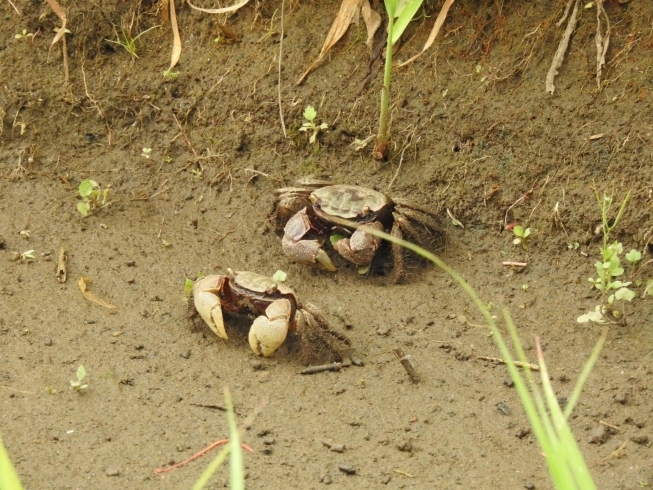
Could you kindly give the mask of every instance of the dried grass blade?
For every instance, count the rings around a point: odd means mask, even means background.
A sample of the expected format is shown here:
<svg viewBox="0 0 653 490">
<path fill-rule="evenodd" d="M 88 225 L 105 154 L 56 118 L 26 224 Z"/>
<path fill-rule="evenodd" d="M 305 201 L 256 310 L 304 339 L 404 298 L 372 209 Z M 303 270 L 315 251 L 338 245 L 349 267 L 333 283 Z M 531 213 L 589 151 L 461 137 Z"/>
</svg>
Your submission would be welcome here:
<svg viewBox="0 0 653 490">
<path fill-rule="evenodd" d="M 602 68 L 606 65 L 605 58 L 609 45 L 611 28 L 608 16 L 604 9 L 602 0 L 596 0 L 597 16 L 597 30 L 595 39 L 597 50 L 597 73 L 596 77 L 599 90 L 601 86 L 601 78 Z M 602 35 L 601 16 L 605 17 L 606 24 L 605 33 Z"/>
<path fill-rule="evenodd" d="M 176 13 L 174 4 L 174 0 L 169 2 L 170 16 L 171 24 L 173 32 L 173 47 L 171 57 L 171 63 L 169 69 L 170 70 L 178 63 L 182 50 L 180 36 L 176 17 Z"/>
<path fill-rule="evenodd" d="M 374 38 L 376 32 L 380 26 L 382 22 L 381 15 L 376 11 L 372 9 L 370 5 L 369 0 L 364 0 L 361 7 L 361 13 L 364 21 L 366 25 L 368 37 L 367 36 L 366 45 L 371 49 Z"/>
<path fill-rule="evenodd" d="M 399 64 L 398 67 L 404 66 L 411 63 L 423 54 L 427 50 L 428 50 L 433 43 L 446 19 L 448 12 L 450 8 L 454 2 L 454 0 L 446 0 L 437 18 L 430 34 L 421 52 L 404 62 Z"/>
<path fill-rule="evenodd" d="M 339 11 L 328 33 L 318 58 L 314 61 L 299 79 L 297 85 L 301 84 L 309 73 L 314 70 L 317 65 L 321 62 L 326 52 L 340 40 L 356 17 L 362 4 L 363 0 L 343 0 Z"/>
<path fill-rule="evenodd" d="M 63 10 L 56 0 L 46 0 L 53 11 L 59 18 L 62 22 L 62 26 L 52 41 L 51 45 L 53 45 L 63 37 L 66 31 L 67 18 Z"/>
<path fill-rule="evenodd" d="M 199 11 L 212 14 L 218 14 L 232 12 L 238 10 L 249 2 L 249 0 L 242 0 L 238 3 L 229 7 L 220 8 L 214 9 L 206 9 L 195 6 L 188 0 L 185 2 L 192 8 Z"/>
<path fill-rule="evenodd" d="M 86 299 L 92 302 L 104 307 L 108 309 L 115 309 L 115 306 L 102 300 L 87 290 L 87 282 L 88 278 L 81 276 L 78 283 L 80 290 Z"/>
</svg>

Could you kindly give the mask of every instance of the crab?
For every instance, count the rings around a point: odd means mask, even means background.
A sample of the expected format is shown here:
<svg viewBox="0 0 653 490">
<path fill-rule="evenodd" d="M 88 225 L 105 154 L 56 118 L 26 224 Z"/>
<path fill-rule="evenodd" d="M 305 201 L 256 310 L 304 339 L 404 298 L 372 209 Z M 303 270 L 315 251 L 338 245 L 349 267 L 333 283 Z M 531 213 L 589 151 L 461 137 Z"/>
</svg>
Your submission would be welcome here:
<svg viewBox="0 0 653 490">
<path fill-rule="evenodd" d="M 400 239 L 406 236 L 425 246 L 443 242 L 444 232 L 437 222 L 435 212 L 405 200 L 391 197 L 372 189 L 350 185 L 339 185 L 323 181 L 302 181 L 301 186 L 278 189 L 275 205 L 277 221 L 284 224 L 282 246 L 285 253 L 293 261 L 305 264 L 318 264 L 326 270 L 335 272 L 337 269 L 318 238 L 329 236 L 337 253 L 353 264 L 364 267 L 370 266 L 382 240 L 359 229 L 344 226 L 335 221 L 345 219 L 389 232 Z M 396 281 L 400 282 L 404 275 L 403 247 L 393 244 L 392 249 Z"/>
<path fill-rule="evenodd" d="M 292 289 L 268 277 L 252 272 L 243 271 L 237 272 L 228 269 L 227 275 L 210 275 L 198 279 L 192 289 L 193 306 L 210 329 L 220 338 L 228 340 L 223 318 L 223 310 L 230 313 L 258 315 L 254 320 L 248 333 L 249 345 L 255 354 L 266 357 L 271 356 L 285 341 L 289 332 L 299 339 L 302 355 L 305 360 L 326 354 L 331 358 L 342 360 L 344 354 L 349 350 L 350 342 L 345 335 L 332 329 L 318 308 L 310 303 L 301 303 Z"/>
</svg>

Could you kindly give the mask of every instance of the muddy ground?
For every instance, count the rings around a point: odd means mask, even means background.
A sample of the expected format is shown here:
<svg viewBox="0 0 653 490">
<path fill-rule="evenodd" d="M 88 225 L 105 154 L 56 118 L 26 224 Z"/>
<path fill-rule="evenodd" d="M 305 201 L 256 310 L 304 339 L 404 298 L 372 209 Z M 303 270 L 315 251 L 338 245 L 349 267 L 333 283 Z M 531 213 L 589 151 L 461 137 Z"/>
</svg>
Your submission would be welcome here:
<svg viewBox="0 0 653 490">
<path fill-rule="evenodd" d="M 287 138 L 281 128 L 277 95 L 280 3 L 255 0 L 230 18 L 208 15 L 177 5 L 183 50 L 176 80 L 161 76 L 169 63 L 173 35 L 168 24 L 145 33 L 137 42 L 137 59 L 111 40 L 131 24 L 132 36 L 160 23 L 158 1 L 62 2 L 69 18 L 67 42 L 69 82 L 65 81 L 61 43 L 48 50 L 58 20 L 43 1 L 14 0 L 19 16 L 7 1 L 1 2 L 0 165 L 0 431 L 26 488 L 189 488 L 210 460 L 207 456 L 158 478 L 152 470 L 185 459 L 228 433 L 222 391 L 229 386 L 241 422 L 267 401 L 243 439 L 254 451 L 245 455 L 248 488 L 551 488 L 546 466 L 505 368 L 477 357 L 500 355 L 481 318 L 460 288 L 436 268 L 413 262 L 406 284 L 393 285 L 382 266 L 365 278 L 341 260 L 336 274 L 288 262 L 269 216 L 276 188 L 310 175 L 373 188 L 435 208 L 449 235 L 443 258 L 469 281 L 496 315 L 503 304 L 510 308 L 531 361 L 535 361 L 534 336 L 541 337 L 557 394 L 567 396 L 604 327 L 575 321 L 600 301 L 588 281 L 600 252 L 594 230 L 601 219 L 592 188 L 632 197 L 613 237 L 650 258 L 653 201 L 652 30 L 653 5 L 640 0 L 605 2 L 613 33 L 599 88 L 596 79 L 596 10 L 583 7 L 552 96 L 545 93 L 544 80 L 565 25 L 557 26 L 566 2 L 481 2 L 461 0 L 454 5 L 435 45 L 414 63 L 393 73 L 391 134 L 395 144 L 389 163 L 373 161 L 370 147 L 357 151 L 351 144 L 376 132 L 381 74 L 360 90 L 370 65 L 364 25 L 355 26 L 300 87 L 294 83 L 316 57 L 340 2 L 286 2 L 280 90 Z M 597 485 L 604 489 L 634 489 L 653 485 L 653 315 L 651 298 L 639 298 L 627 306 L 627 326 L 610 325 L 605 347 L 570 421 Z M 250 320 L 228 319 L 229 343 L 204 328 L 193 328 L 186 315 L 185 279 L 231 268 L 270 275 L 280 268 L 301 297 L 317 304 L 334 327 L 346 332 L 364 365 L 305 377 L 292 347 L 283 347 L 268 360 L 254 357 L 244 337 Z M 76 209 L 78 183 L 89 178 L 110 189 L 111 205 L 84 219 Z M 441 4 L 428 1 L 395 57 L 401 61 L 421 49 Z M 329 125 L 313 146 L 299 129 L 305 105 L 316 106 L 319 120 Z M 410 356 L 423 381 L 413 385 L 392 352 L 399 347 Z M 88 290 L 117 308 L 108 309 L 84 299 L 77 284 L 81 275 L 94 279 Z M 512 244 L 514 222 L 532 230 L 528 251 Z M 86 368 L 88 388 L 79 394 L 68 386 L 80 364 Z M 59 284 L 55 271 L 61 246 L 68 253 L 68 281 Z M 211 488 L 224 488 L 228 476 L 224 468 L 211 480 Z M 527 262 L 525 269 L 502 266 L 504 261 Z M 454 227 L 447 210 L 465 226 Z M 14 259 L 32 249 L 35 258 Z M 653 278 L 652 266 L 637 278 Z M 345 446 L 333 452 L 324 442 Z"/>
</svg>

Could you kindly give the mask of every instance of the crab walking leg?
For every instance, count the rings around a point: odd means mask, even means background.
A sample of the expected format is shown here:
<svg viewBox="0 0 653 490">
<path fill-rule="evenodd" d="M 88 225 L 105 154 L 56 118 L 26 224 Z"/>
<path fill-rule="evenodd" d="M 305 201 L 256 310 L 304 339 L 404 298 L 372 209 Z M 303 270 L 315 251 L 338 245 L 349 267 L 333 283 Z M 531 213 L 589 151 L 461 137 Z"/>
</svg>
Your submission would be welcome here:
<svg viewBox="0 0 653 490">
<path fill-rule="evenodd" d="M 289 219 L 284 228 L 284 236 L 282 242 L 282 246 L 285 254 L 293 260 L 300 263 L 309 264 L 313 264 L 317 262 L 323 266 L 326 270 L 334 272 L 338 270 L 337 269 L 321 246 L 319 242 L 315 240 L 301 240 L 311 229 L 310 220 L 306 213 L 306 207 Z"/>
<path fill-rule="evenodd" d="M 350 238 L 344 238 L 335 243 L 334 247 L 339 254 L 349 261 L 357 265 L 363 266 L 370 265 L 382 240 L 359 229 L 352 234 Z M 372 222 L 369 225 L 383 232 L 383 225 L 378 222 Z"/>
<path fill-rule="evenodd" d="M 193 298 L 195 307 L 202 318 L 215 334 L 228 341 L 228 337 L 224 325 L 220 300 L 216 293 L 220 276 L 210 275 L 196 281 L 193 287 Z"/>
<path fill-rule="evenodd" d="M 290 301 L 286 299 L 279 299 L 272 302 L 266 309 L 266 316 L 260 316 L 255 319 L 249 332 L 249 340 L 250 346 L 254 353 L 268 358 L 278 347 L 282 345 L 286 338 L 288 330 L 288 326 L 292 308 Z"/>
</svg>

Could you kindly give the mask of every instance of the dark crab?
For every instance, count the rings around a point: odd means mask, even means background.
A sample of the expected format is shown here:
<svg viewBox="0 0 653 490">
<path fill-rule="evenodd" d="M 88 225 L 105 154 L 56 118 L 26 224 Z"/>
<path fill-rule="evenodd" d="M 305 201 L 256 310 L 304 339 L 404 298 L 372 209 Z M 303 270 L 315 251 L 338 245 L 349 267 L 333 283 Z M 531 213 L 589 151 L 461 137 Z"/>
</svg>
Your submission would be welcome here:
<svg viewBox="0 0 653 490">
<path fill-rule="evenodd" d="M 299 182 L 304 186 L 277 189 L 276 213 L 278 222 L 285 223 L 282 244 L 285 254 L 296 262 L 310 264 L 318 263 L 328 271 L 337 271 L 335 266 L 323 248 L 320 237 L 333 236 L 345 238 L 332 240 L 334 249 L 343 257 L 358 266 L 369 266 L 374 258 L 381 240 L 365 232 L 336 223 L 334 219 L 344 219 L 390 232 L 394 236 L 402 238 L 406 236 L 424 246 L 443 243 L 444 232 L 437 222 L 433 211 L 400 198 L 391 198 L 375 190 L 351 185 L 337 185 L 326 182 L 308 182 Z M 403 248 L 392 245 L 395 273 L 395 278 L 398 282 L 403 276 Z"/>
<path fill-rule="evenodd" d="M 328 357 L 341 360 L 345 352 L 349 351 L 350 341 L 346 336 L 332 329 L 318 308 L 310 303 L 301 303 L 293 290 L 269 277 L 246 271 L 235 272 L 229 269 L 227 275 L 210 275 L 196 280 L 192 290 L 193 306 L 213 332 L 223 339 L 228 339 L 222 314 L 223 310 L 232 313 L 257 315 L 249 331 L 249 344 L 255 354 L 269 357 L 285 342 L 288 332 L 299 338 L 302 356 L 306 360 L 316 357 Z"/>
</svg>

